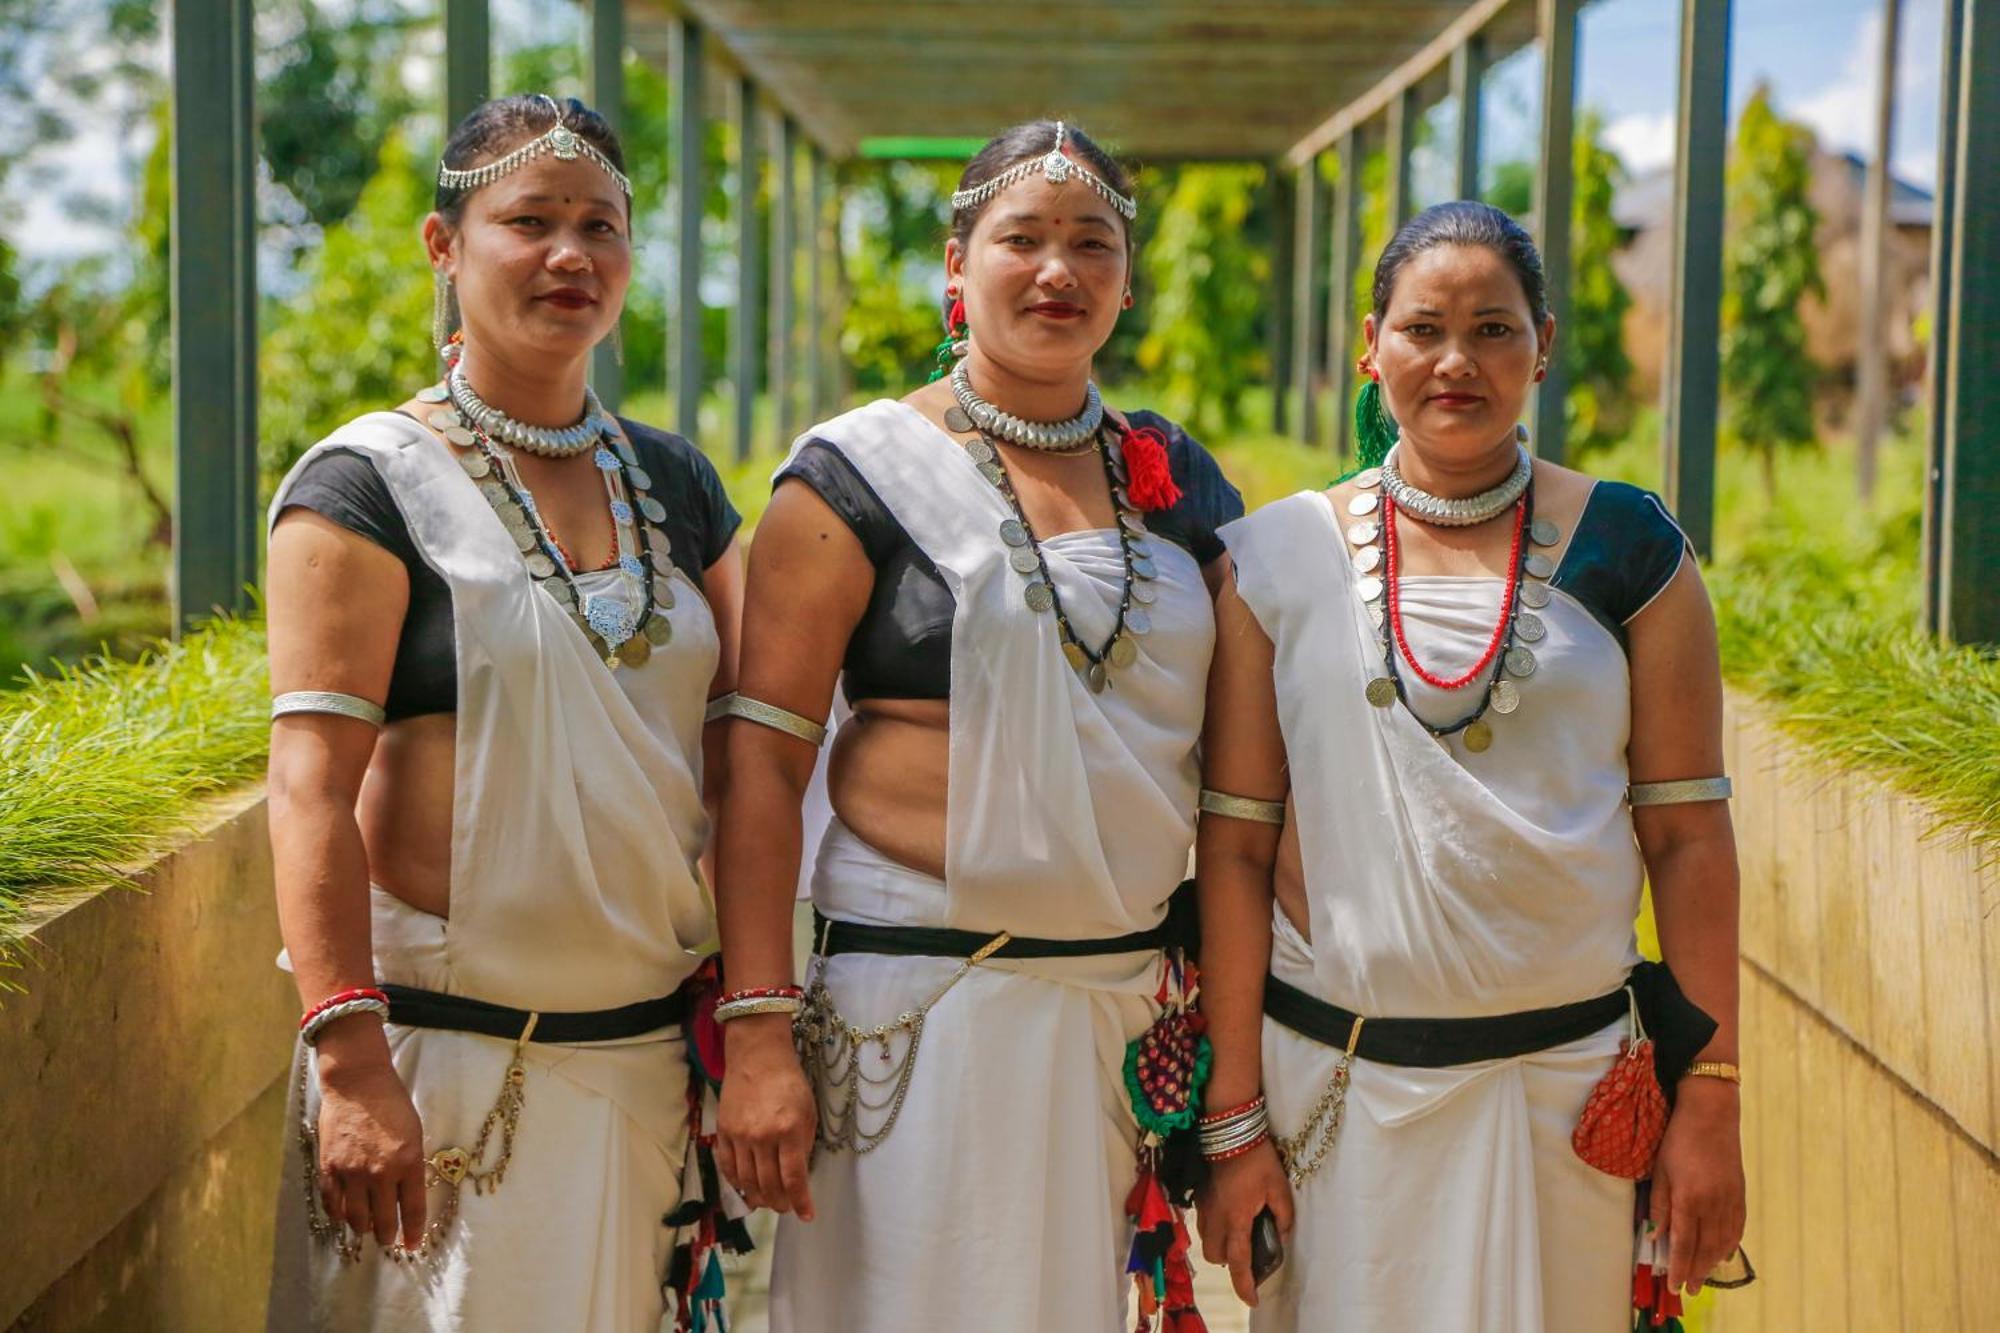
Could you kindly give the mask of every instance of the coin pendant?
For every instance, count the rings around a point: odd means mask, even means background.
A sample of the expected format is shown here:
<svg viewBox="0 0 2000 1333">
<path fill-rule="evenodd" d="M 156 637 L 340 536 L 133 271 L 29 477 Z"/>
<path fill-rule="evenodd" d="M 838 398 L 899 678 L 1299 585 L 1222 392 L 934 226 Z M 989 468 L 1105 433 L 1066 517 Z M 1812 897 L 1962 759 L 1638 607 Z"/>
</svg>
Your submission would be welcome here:
<svg viewBox="0 0 2000 1333">
<path fill-rule="evenodd" d="M 1521 641 L 1528 643 L 1540 642 L 1546 635 L 1546 627 L 1540 617 L 1526 611 L 1517 612 L 1514 624 L 1515 637 Z"/>
<path fill-rule="evenodd" d="M 655 606 L 663 611 L 673 609 L 676 604 L 676 599 L 670 579 L 663 575 L 655 575 L 652 587 L 652 595 Z"/>
<path fill-rule="evenodd" d="M 1474 721 L 1467 725 L 1462 734 L 1466 750 L 1471 753 L 1483 753 L 1491 747 L 1493 736 L 1491 725 L 1481 719 Z"/>
<path fill-rule="evenodd" d="M 636 451 L 629 442 L 621 438 L 613 444 L 614 451 L 627 466 L 637 466 L 639 462 Z"/>
<path fill-rule="evenodd" d="M 619 645 L 617 655 L 624 664 L 635 668 L 644 665 L 651 655 L 652 646 L 648 638 L 642 634 L 636 634 Z"/>
<path fill-rule="evenodd" d="M 673 631 L 671 622 L 656 610 L 655 614 L 647 621 L 643 631 L 646 638 L 656 647 L 663 647 L 671 640 Z"/>
<path fill-rule="evenodd" d="M 654 497 L 646 496 L 639 500 L 638 507 L 648 520 L 655 523 L 665 522 L 666 512 L 662 503 Z"/>
<path fill-rule="evenodd" d="M 532 550 L 537 544 L 535 536 L 526 526 L 524 525 L 514 528 L 510 528 L 510 533 L 519 551 L 526 552 Z"/>
<path fill-rule="evenodd" d="M 443 384 L 436 384 L 420 389 L 415 396 L 420 401 L 433 404 L 446 402 L 449 398 L 449 391 Z"/>
<path fill-rule="evenodd" d="M 1523 583 L 1519 590 L 1520 601 L 1526 606 L 1536 609 L 1546 608 L 1551 599 L 1550 587 L 1543 583 Z"/>
<path fill-rule="evenodd" d="M 543 584 L 560 604 L 566 608 L 573 607 L 575 602 L 575 594 L 573 589 L 567 581 L 552 580 Z"/>
<path fill-rule="evenodd" d="M 1101 661 L 1090 664 L 1085 673 L 1085 679 L 1088 687 L 1093 694 L 1103 693 L 1107 680 L 1106 670 L 1104 665 Z"/>
<path fill-rule="evenodd" d="M 1147 583 L 1135 581 L 1129 590 L 1129 596 L 1133 604 L 1149 606 L 1155 604 L 1157 597 L 1156 591 Z"/>
<path fill-rule="evenodd" d="M 1133 639 L 1125 635 L 1120 635 L 1112 644 L 1108 652 L 1108 659 L 1113 667 L 1120 669 L 1129 668 L 1137 661 L 1138 649 Z"/>
<path fill-rule="evenodd" d="M 1001 485 L 1004 478 L 1003 470 L 994 462 L 989 460 L 978 465 L 978 472 L 991 484 L 997 486 Z"/>
<path fill-rule="evenodd" d="M 1024 599 L 1030 610 L 1039 614 L 1051 611 L 1054 605 L 1054 594 L 1046 582 L 1036 581 L 1028 584 L 1024 591 Z"/>
<path fill-rule="evenodd" d="M 600 658 L 605 658 L 608 654 L 607 646 L 603 638 L 593 630 L 585 628 L 586 640 L 593 653 Z"/>
<path fill-rule="evenodd" d="M 1011 548 L 1008 562 L 1016 572 L 1024 574 L 1035 574 L 1040 568 L 1040 558 L 1034 550 L 1024 546 Z"/>
<path fill-rule="evenodd" d="M 640 467 L 628 465 L 626 475 L 627 482 L 634 489 L 640 491 L 650 490 L 653 484 L 650 474 Z"/>
<path fill-rule="evenodd" d="M 429 424 L 440 431 L 463 427 L 464 422 L 455 410 L 448 408 L 439 408 L 428 415 Z"/>
<path fill-rule="evenodd" d="M 1379 523 L 1372 519 L 1366 519 L 1353 524 L 1347 529 L 1346 536 L 1350 543 L 1356 546 L 1366 546 L 1375 542 L 1380 535 L 1381 529 Z"/>
<path fill-rule="evenodd" d="M 1548 556 L 1540 552 L 1533 552 L 1526 557 L 1523 564 L 1525 570 L 1531 577 L 1547 580 L 1554 572 L 1554 564 Z"/>
<path fill-rule="evenodd" d="M 1141 635 L 1149 633 L 1152 627 L 1149 613 L 1141 607 L 1135 606 L 1127 609 L 1124 618 L 1124 627 L 1130 634 Z"/>
<path fill-rule="evenodd" d="M 474 479 L 487 477 L 491 472 L 490 461 L 482 454 L 474 453 L 461 456 L 458 461 L 463 470 Z"/>
<path fill-rule="evenodd" d="M 1367 602 L 1375 602 L 1382 598 L 1386 586 L 1380 576 L 1366 575 L 1357 580 L 1357 590 L 1362 599 Z"/>
<path fill-rule="evenodd" d="M 555 563 L 542 551 L 533 551 L 526 556 L 525 563 L 531 575 L 539 579 L 551 578 L 555 571 Z"/>
<path fill-rule="evenodd" d="M 990 463 L 995 459 L 994 449 L 982 438 L 975 438 L 966 442 L 963 446 L 967 454 L 976 465 Z"/>
<path fill-rule="evenodd" d="M 1156 568 L 1150 557 L 1135 553 L 1131 561 L 1131 569 L 1135 578 L 1145 580 L 1151 580 L 1157 577 Z"/>
<path fill-rule="evenodd" d="M 1060 647 L 1067 663 L 1073 670 L 1082 671 L 1089 665 L 1088 658 L 1081 646 L 1073 641 L 1065 640 Z"/>
<path fill-rule="evenodd" d="M 1374 546 L 1365 546 L 1353 552 L 1352 561 L 1357 573 L 1370 574 L 1381 565 L 1383 558 L 1382 548 Z"/>
<path fill-rule="evenodd" d="M 1121 477 L 1119 485 L 1114 487 L 1112 493 L 1115 507 L 1121 510 L 1135 510 L 1136 508 L 1130 500 Z"/>
<path fill-rule="evenodd" d="M 1147 532 L 1143 518 L 1137 513 L 1129 510 L 1119 513 L 1119 522 L 1126 532 L 1134 536 L 1144 536 Z"/>
<path fill-rule="evenodd" d="M 1356 487 L 1366 490 L 1377 488 L 1381 482 L 1381 472 L 1379 467 L 1371 467 L 1358 472 L 1353 480 Z"/>
<path fill-rule="evenodd" d="M 1029 544 L 1029 535 L 1025 525 L 1015 518 L 1008 518 L 999 525 L 999 534 L 1003 543 L 1009 547 L 1023 547 Z"/>
<path fill-rule="evenodd" d="M 955 433 L 970 433 L 974 428 L 974 423 L 962 407 L 955 405 L 946 410 L 943 418 L 946 428 Z"/>
<path fill-rule="evenodd" d="M 460 447 L 469 448 L 475 445 L 476 437 L 473 432 L 461 426 L 457 426 L 446 429 L 443 433 L 446 439 L 451 443 Z"/>
<path fill-rule="evenodd" d="M 1387 676 L 1380 676 L 1370 680 L 1366 686 L 1365 693 L 1368 702 L 1377 707 L 1387 707 L 1397 700 L 1397 691 L 1393 679 Z"/>
<path fill-rule="evenodd" d="M 1347 507 L 1350 514 L 1357 517 L 1364 517 L 1376 511 L 1380 505 L 1380 496 L 1371 490 L 1350 497 Z"/>
<path fill-rule="evenodd" d="M 1371 602 L 1365 606 L 1373 626 L 1380 630 L 1386 620 L 1386 608 L 1379 602 Z"/>
<path fill-rule="evenodd" d="M 1530 526 L 1529 533 L 1532 543 L 1542 546 L 1555 546 L 1561 539 L 1561 531 L 1553 521 L 1545 518 L 1537 518 Z"/>
<path fill-rule="evenodd" d="M 1505 656 L 1505 668 L 1508 673 L 1518 678 L 1525 678 L 1532 675 L 1537 668 L 1537 662 L 1533 654 L 1527 648 L 1517 646 L 1509 649 Z"/>
<path fill-rule="evenodd" d="M 1493 682 L 1490 694 L 1490 705 L 1493 711 L 1505 715 L 1514 713 L 1520 704 L 1520 693 L 1518 688 L 1512 681 L 1502 678 Z"/>
</svg>

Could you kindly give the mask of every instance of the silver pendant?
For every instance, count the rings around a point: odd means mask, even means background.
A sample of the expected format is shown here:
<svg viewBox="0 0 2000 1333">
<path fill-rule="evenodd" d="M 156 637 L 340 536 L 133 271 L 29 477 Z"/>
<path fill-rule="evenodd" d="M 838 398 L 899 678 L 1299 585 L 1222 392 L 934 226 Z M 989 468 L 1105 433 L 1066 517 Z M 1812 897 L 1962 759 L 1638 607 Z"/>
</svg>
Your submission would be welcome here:
<svg viewBox="0 0 2000 1333">
<path fill-rule="evenodd" d="M 670 581 L 662 577 L 655 579 L 652 591 L 653 602 L 657 612 L 664 613 L 672 610 L 676 604 L 676 597 Z"/>
<path fill-rule="evenodd" d="M 1135 606 L 1127 610 L 1124 617 L 1124 628 L 1134 635 L 1142 635 L 1150 632 L 1152 627 L 1149 614 L 1142 608 Z"/>
<path fill-rule="evenodd" d="M 428 414 L 428 422 L 434 428 L 440 431 L 463 427 L 464 422 L 457 412 L 449 408 L 440 408 Z"/>
<path fill-rule="evenodd" d="M 1545 583 L 1523 583 L 1519 590 L 1520 601 L 1529 608 L 1540 609 L 1545 608 L 1551 600 L 1551 591 Z"/>
<path fill-rule="evenodd" d="M 1373 519 L 1366 519 L 1350 525 L 1346 531 L 1347 541 L 1356 546 L 1367 546 L 1373 544 L 1381 534 L 1380 523 Z"/>
<path fill-rule="evenodd" d="M 1514 713 L 1520 704 L 1520 693 L 1518 688 L 1512 681 L 1503 678 L 1494 680 L 1490 693 L 1490 705 L 1493 711 L 1505 715 Z"/>
<path fill-rule="evenodd" d="M 650 475 L 642 468 L 635 466 L 627 465 L 627 481 L 632 488 L 638 491 L 650 490 L 653 485 Z"/>
<path fill-rule="evenodd" d="M 995 450 L 982 438 L 975 438 L 964 443 L 964 450 L 976 465 L 991 463 L 995 460 Z"/>
<path fill-rule="evenodd" d="M 1365 695 L 1369 703 L 1377 707 L 1388 707 L 1397 701 L 1397 691 L 1393 679 L 1387 676 L 1379 676 L 1370 680 L 1365 687 Z"/>
<path fill-rule="evenodd" d="M 1356 571 L 1361 574 L 1372 574 L 1383 562 L 1383 550 L 1378 546 L 1365 546 L 1352 553 L 1352 562 Z"/>
<path fill-rule="evenodd" d="M 1049 584 L 1037 581 L 1028 584 L 1024 590 L 1024 600 L 1030 610 L 1039 614 L 1051 611 L 1054 605 L 1054 596 Z"/>
<path fill-rule="evenodd" d="M 445 403 L 449 398 L 449 391 L 443 384 L 436 384 L 420 389 L 415 396 L 420 401 L 432 404 Z"/>
<path fill-rule="evenodd" d="M 572 609 L 575 604 L 575 591 L 567 581 L 559 580 L 550 580 L 543 584 L 559 604 L 566 609 Z"/>
<path fill-rule="evenodd" d="M 523 525 L 509 530 L 518 549 L 524 553 L 534 548 L 537 544 L 536 537 L 524 524 Z"/>
<path fill-rule="evenodd" d="M 1088 687 L 1093 694 L 1102 693 L 1106 685 L 1107 677 L 1104 664 L 1100 661 L 1091 663 L 1085 671 L 1085 680 Z"/>
<path fill-rule="evenodd" d="M 1380 505 L 1380 496 L 1372 490 L 1352 496 L 1348 502 L 1347 508 L 1350 514 L 1357 517 L 1364 517 L 1376 511 Z"/>
<path fill-rule="evenodd" d="M 1024 546 L 1010 548 L 1009 563 L 1015 571 L 1024 575 L 1038 573 L 1041 567 L 1040 558 L 1034 550 Z"/>
<path fill-rule="evenodd" d="M 1524 560 L 1524 569 L 1532 577 L 1545 580 L 1551 577 L 1555 568 L 1551 558 L 1540 552 L 1532 552 Z"/>
<path fill-rule="evenodd" d="M 1537 616 L 1530 612 L 1521 611 L 1516 614 L 1514 625 L 1514 636 L 1522 642 L 1533 643 L 1541 641 L 1546 635 L 1545 623 Z"/>
<path fill-rule="evenodd" d="M 1147 531 L 1142 517 L 1134 512 L 1126 511 L 1120 513 L 1119 518 L 1120 525 L 1130 534 L 1137 536 L 1145 535 Z"/>
<path fill-rule="evenodd" d="M 474 453 L 461 456 L 458 461 L 463 470 L 474 479 L 487 477 L 491 472 L 491 466 L 488 459 L 483 454 Z"/>
<path fill-rule="evenodd" d="M 1523 647 L 1516 646 L 1507 650 L 1504 661 L 1505 670 L 1511 675 L 1521 679 L 1533 675 L 1537 668 L 1537 662 L 1532 652 Z"/>
<path fill-rule="evenodd" d="M 1009 547 L 1023 547 L 1029 544 L 1029 534 L 1024 524 L 1016 518 L 1008 518 L 999 525 L 999 535 L 1003 543 Z"/>
<path fill-rule="evenodd" d="M 646 535 L 647 544 L 656 561 L 663 563 L 670 559 L 672 548 L 671 541 L 664 532 L 656 528 L 648 528 Z"/>
<path fill-rule="evenodd" d="M 554 562 L 544 553 L 538 550 L 528 554 L 525 559 L 526 566 L 531 575 L 539 579 L 545 579 L 553 576 L 556 568 Z"/>
<path fill-rule="evenodd" d="M 1379 467 L 1371 467 L 1358 472 L 1353 480 L 1356 486 L 1364 490 L 1370 490 L 1376 488 L 1380 485 L 1382 473 Z"/>
<path fill-rule="evenodd" d="M 446 440 L 451 443 L 462 448 L 471 448 L 476 444 L 477 438 L 472 431 L 463 427 L 454 427 L 446 429 L 443 433 Z"/>
<path fill-rule="evenodd" d="M 1529 533 L 1530 539 L 1534 544 L 1542 546 L 1554 546 L 1561 541 L 1561 531 L 1553 521 L 1545 518 L 1537 518 L 1530 526 Z"/>
<path fill-rule="evenodd" d="M 654 497 L 644 496 L 638 502 L 638 509 L 649 520 L 654 523 L 661 523 L 665 521 L 666 512 L 662 503 Z"/>
<path fill-rule="evenodd" d="M 1368 575 L 1360 578 L 1357 582 L 1357 590 L 1362 599 L 1367 602 L 1375 602 L 1382 598 L 1385 587 L 1383 580 L 1378 576 Z"/>
<path fill-rule="evenodd" d="M 1132 604 L 1150 606 L 1156 602 L 1157 592 L 1146 583 L 1135 581 L 1129 590 L 1129 596 Z"/>
<path fill-rule="evenodd" d="M 955 433 L 968 433 L 974 430 L 974 423 L 962 407 L 955 405 L 948 408 L 944 414 L 943 419 L 946 428 Z"/>
<path fill-rule="evenodd" d="M 1151 580 L 1157 577 L 1156 569 L 1150 557 L 1143 555 L 1135 554 L 1131 560 L 1131 568 L 1133 576 L 1138 579 Z"/>
<path fill-rule="evenodd" d="M 1380 602 L 1370 602 L 1365 605 L 1372 625 L 1379 630 L 1385 623 L 1387 614 L 1386 609 Z"/>
<path fill-rule="evenodd" d="M 989 483 L 997 487 L 1001 485 L 1004 479 L 1004 474 L 1001 468 L 994 462 L 990 460 L 978 464 L 978 471 Z"/>
<path fill-rule="evenodd" d="M 639 460 L 636 451 L 630 443 L 622 438 L 618 438 L 614 443 L 612 447 L 617 456 L 628 466 L 638 466 Z"/>
</svg>

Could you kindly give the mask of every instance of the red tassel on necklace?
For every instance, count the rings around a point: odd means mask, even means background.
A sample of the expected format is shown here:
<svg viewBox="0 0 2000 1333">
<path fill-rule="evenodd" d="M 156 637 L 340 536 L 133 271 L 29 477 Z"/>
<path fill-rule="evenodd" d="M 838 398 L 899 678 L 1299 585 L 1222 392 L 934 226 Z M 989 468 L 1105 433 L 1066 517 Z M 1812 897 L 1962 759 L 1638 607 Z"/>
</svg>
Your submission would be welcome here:
<svg viewBox="0 0 2000 1333">
<path fill-rule="evenodd" d="M 1183 493 L 1171 476 L 1165 435 L 1154 427 L 1135 427 L 1125 431 L 1123 452 L 1128 472 L 1127 494 L 1133 504 L 1141 510 L 1156 511 L 1170 509 L 1181 500 Z"/>
</svg>

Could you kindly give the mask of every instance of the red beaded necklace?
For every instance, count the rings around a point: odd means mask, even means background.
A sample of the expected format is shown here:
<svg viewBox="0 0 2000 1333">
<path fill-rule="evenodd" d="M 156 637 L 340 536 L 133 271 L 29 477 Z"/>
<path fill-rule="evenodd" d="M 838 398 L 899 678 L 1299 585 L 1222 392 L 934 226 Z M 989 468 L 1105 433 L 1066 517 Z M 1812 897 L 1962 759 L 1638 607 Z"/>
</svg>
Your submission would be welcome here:
<svg viewBox="0 0 2000 1333">
<path fill-rule="evenodd" d="M 1398 649 L 1420 679 L 1436 688 L 1449 691 L 1464 688 L 1480 678 L 1498 654 L 1504 641 L 1518 590 L 1521 544 L 1525 525 L 1526 495 L 1515 504 L 1515 516 L 1507 566 L 1508 572 L 1497 622 L 1486 648 L 1478 660 L 1457 678 L 1447 679 L 1431 672 L 1417 660 L 1407 641 L 1401 611 L 1398 572 L 1400 562 L 1396 528 L 1397 505 L 1385 496 L 1383 508 L 1383 533 L 1386 559 L 1385 578 L 1390 626 Z"/>
</svg>

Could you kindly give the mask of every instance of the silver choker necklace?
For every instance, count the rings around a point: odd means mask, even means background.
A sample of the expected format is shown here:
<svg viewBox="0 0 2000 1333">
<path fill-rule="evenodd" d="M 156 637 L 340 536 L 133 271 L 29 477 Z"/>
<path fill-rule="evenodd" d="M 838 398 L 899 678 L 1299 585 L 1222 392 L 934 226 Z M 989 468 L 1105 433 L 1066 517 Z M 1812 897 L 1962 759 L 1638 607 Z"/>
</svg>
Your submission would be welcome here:
<svg viewBox="0 0 2000 1333">
<path fill-rule="evenodd" d="M 543 427 L 520 422 L 481 399 L 467 381 L 460 362 L 452 366 L 446 380 L 451 400 L 459 412 L 487 435 L 529 453 L 552 458 L 568 458 L 590 451 L 610 430 L 606 415 L 592 388 L 585 386 L 585 409 L 581 420 L 567 427 Z"/>
<path fill-rule="evenodd" d="M 1094 440 L 1103 422 L 1104 412 L 1100 396 L 1094 383 L 1087 383 L 1085 407 L 1080 414 L 1067 420 L 1051 422 L 1030 422 L 999 409 L 980 397 L 971 387 L 967 361 L 960 360 L 951 373 L 950 384 L 959 405 L 980 431 L 1019 446 L 1040 451 L 1061 451 L 1079 448 Z"/>
<path fill-rule="evenodd" d="M 1440 498 L 1413 486 L 1403 479 L 1396 465 L 1400 445 L 1392 447 L 1380 466 L 1381 489 L 1400 511 L 1433 526 L 1460 527 L 1476 525 L 1493 519 L 1513 506 L 1528 486 L 1532 473 L 1532 460 L 1525 447 L 1517 441 L 1517 462 L 1509 476 L 1496 487 L 1475 495 L 1461 498 Z"/>
</svg>

